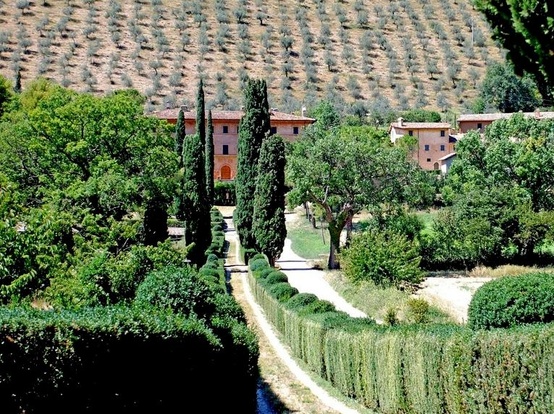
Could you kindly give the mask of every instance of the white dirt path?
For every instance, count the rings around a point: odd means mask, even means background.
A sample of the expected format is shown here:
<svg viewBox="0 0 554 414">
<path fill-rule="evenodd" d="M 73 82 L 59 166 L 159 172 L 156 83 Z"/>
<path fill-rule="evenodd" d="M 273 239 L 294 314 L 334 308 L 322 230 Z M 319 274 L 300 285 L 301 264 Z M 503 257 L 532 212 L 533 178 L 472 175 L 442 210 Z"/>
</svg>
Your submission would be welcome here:
<svg viewBox="0 0 554 414">
<path fill-rule="evenodd" d="M 296 362 L 290 355 L 285 347 L 280 341 L 273 328 L 265 317 L 263 309 L 257 304 L 251 292 L 247 278 L 246 266 L 241 266 L 241 279 L 245 296 L 256 318 L 257 323 L 274 350 L 289 369 L 302 383 L 328 407 L 342 414 L 359 414 L 357 410 L 351 408 L 332 396 L 315 382 Z M 287 270 L 281 268 L 287 275 L 292 274 L 288 281 L 294 286 L 291 279 L 304 289 L 309 289 L 321 299 L 333 300 L 341 309 L 348 310 L 358 314 L 362 312 L 357 310 L 344 301 L 328 284 L 323 278 L 323 272 L 310 269 L 305 260 L 294 254 L 290 248 L 290 240 L 287 240 L 288 249 L 284 251 L 280 258 L 280 265 L 289 266 Z M 237 250 L 234 257 L 240 257 L 238 252 L 239 246 L 238 237 L 231 219 L 226 219 L 227 227 L 225 234 L 226 240 L 234 242 Z M 343 300 L 343 304 L 336 296 Z M 322 293 L 325 297 L 320 296 Z"/>
</svg>

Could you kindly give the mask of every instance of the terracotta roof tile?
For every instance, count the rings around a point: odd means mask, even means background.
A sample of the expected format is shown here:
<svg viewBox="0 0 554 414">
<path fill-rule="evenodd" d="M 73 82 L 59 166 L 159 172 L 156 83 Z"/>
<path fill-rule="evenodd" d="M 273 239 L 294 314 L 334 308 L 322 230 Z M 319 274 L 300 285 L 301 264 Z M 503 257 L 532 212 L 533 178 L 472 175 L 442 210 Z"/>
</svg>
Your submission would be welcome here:
<svg viewBox="0 0 554 414">
<path fill-rule="evenodd" d="M 397 122 L 391 124 L 391 127 L 405 129 L 448 129 L 451 127 L 449 123 L 431 122 L 402 122 L 402 126 Z"/>
<path fill-rule="evenodd" d="M 275 111 L 271 111 L 270 116 L 271 120 L 280 121 L 299 121 L 314 122 L 315 119 L 281 112 Z M 234 120 L 239 121 L 245 112 L 242 111 L 212 111 L 212 120 Z M 152 112 L 151 115 L 155 116 L 161 119 L 177 119 L 180 108 L 173 108 L 171 109 L 166 109 L 159 111 Z M 196 119 L 196 111 L 186 111 L 184 114 L 186 119 Z"/>
<path fill-rule="evenodd" d="M 506 119 L 511 117 L 515 113 L 487 113 L 485 114 L 463 114 L 458 117 L 458 122 L 486 121 L 493 121 L 501 119 Z M 523 112 L 522 114 L 527 117 L 533 117 L 539 119 L 554 119 L 554 112 L 542 112 L 538 111 L 536 112 Z"/>
</svg>

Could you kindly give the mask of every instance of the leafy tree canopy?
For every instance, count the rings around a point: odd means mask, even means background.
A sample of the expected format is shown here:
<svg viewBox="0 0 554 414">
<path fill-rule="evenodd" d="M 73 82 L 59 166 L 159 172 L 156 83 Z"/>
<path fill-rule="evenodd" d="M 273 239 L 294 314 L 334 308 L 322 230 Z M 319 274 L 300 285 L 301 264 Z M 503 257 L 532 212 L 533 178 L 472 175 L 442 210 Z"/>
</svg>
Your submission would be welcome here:
<svg viewBox="0 0 554 414">
<path fill-rule="evenodd" d="M 398 147 L 392 147 L 384 130 L 367 126 L 363 127 L 346 127 L 325 131 L 315 127 L 307 128 L 302 138 L 291 144 L 287 160 L 287 182 L 292 189 L 289 195 L 290 204 L 297 205 L 303 202 L 311 202 L 323 209 L 326 222 L 328 223 L 331 241 L 329 267 L 334 268 L 338 266 L 335 255 L 340 249 L 339 238 L 342 230 L 353 215 L 365 208 L 374 214 L 388 214 L 404 209 L 407 205 L 424 204 L 429 202 L 432 192 L 428 176 L 414 163 L 408 160 L 406 151 Z"/>
<path fill-rule="evenodd" d="M 541 103 L 540 95 L 534 81 L 528 76 L 521 77 L 515 74 L 511 66 L 503 64 L 494 64 L 487 69 L 486 75 L 481 88 L 481 98 L 485 107 L 500 111 L 506 113 L 511 113 L 521 111 L 527 112 L 534 111 Z"/>
<path fill-rule="evenodd" d="M 552 19 L 552 6 L 550 2 L 546 2 L 523 0 L 473 0 L 476 8 L 483 13 L 492 28 L 494 38 L 498 40 L 504 48 L 508 50 L 508 59 L 512 62 L 517 73 L 521 75 L 528 73 L 534 77 L 544 100 L 552 103 L 552 92 L 554 84 L 554 54 L 552 48 L 554 41 L 554 19 Z"/>
</svg>

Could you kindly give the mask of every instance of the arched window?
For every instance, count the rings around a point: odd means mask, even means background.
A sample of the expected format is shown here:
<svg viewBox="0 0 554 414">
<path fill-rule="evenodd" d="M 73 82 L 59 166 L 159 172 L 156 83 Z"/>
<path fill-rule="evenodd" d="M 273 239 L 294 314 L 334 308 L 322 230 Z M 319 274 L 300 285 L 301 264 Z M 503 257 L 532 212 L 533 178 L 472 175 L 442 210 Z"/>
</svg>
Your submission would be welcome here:
<svg viewBox="0 0 554 414">
<path fill-rule="evenodd" d="M 230 180 L 231 178 L 231 169 L 228 165 L 224 165 L 221 169 L 221 172 L 220 176 L 222 180 Z"/>
<path fill-rule="evenodd" d="M 438 170 L 440 167 L 439 168 L 439 164 L 440 163 L 436 162 L 434 164 L 434 170 Z"/>
</svg>

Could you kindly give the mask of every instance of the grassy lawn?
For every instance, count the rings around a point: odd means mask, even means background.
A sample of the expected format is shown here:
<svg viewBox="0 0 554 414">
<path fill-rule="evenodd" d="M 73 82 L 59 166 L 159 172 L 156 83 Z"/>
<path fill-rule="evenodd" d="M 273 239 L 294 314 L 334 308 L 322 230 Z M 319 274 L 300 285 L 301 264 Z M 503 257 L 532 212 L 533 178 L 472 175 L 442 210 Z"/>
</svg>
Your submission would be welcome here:
<svg viewBox="0 0 554 414">
<path fill-rule="evenodd" d="M 330 250 L 329 241 L 329 233 L 326 224 L 317 223 L 317 229 L 314 229 L 304 215 L 297 217 L 294 221 L 287 222 L 287 237 L 292 240 L 291 247 L 294 253 L 308 260 L 327 259 L 322 255 L 328 255 Z M 298 213 L 289 213 L 293 215 Z"/>
</svg>

